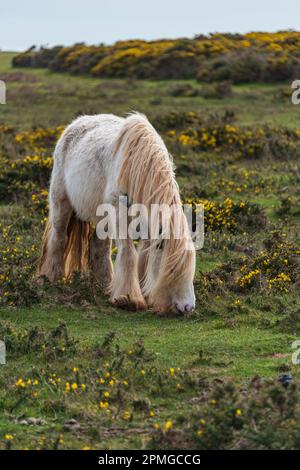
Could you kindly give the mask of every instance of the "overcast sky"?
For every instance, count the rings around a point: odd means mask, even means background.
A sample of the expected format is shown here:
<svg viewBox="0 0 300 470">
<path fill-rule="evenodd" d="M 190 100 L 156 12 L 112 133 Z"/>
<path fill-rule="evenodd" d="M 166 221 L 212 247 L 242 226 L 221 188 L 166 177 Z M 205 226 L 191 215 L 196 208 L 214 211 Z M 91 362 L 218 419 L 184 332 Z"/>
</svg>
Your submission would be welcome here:
<svg viewBox="0 0 300 470">
<path fill-rule="evenodd" d="M 138 38 L 153 39 L 167 37 L 192 37 L 196 34 L 214 32 L 245 32 L 253 30 L 275 31 L 281 29 L 300 29 L 299 0 L 143 0 L 51 0 L 47 1 L 37 0 L 0 0 L 0 48 L 6 50 L 23 50 L 32 45 L 69 45 L 79 41 L 94 44 L 104 42 L 109 44 L 120 39 Z"/>
</svg>

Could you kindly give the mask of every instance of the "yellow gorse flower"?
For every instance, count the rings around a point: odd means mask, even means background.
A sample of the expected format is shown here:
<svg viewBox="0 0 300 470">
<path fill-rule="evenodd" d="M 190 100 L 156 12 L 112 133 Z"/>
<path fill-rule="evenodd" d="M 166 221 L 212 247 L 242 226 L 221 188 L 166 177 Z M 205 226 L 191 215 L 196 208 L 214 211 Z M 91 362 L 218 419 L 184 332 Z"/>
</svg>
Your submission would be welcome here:
<svg viewBox="0 0 300 470">
<path fill-rule="evenodd" d="M 173 424 L 171 420 L 167 420 L 164 425 L 164 431 L 166 431 L 166 432 L 170 430 L 172 428 Z"/>
<path fill-rule="evenodd" d="M 100 409 L 107 409 L 109 407 L 109 403 L 106 401 L 100 401 L 99 405 Z"/>
</svg>

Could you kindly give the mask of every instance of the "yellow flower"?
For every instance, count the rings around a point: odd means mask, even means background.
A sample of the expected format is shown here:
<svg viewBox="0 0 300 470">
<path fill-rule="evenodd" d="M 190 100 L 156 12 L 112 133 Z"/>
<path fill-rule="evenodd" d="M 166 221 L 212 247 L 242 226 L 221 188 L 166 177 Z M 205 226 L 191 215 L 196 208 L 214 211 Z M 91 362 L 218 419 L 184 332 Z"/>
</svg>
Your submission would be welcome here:
<svg viewBox="0 0 300 470">
<path fill-rule="evenodd" d="M 72 383 L 71 387 L 73 391 L 74 389 L 74 391 L 77 390 L 78 386 L 77 383 Z"/>
<path fill-rule="evenodd" d="M 150 410 L 149 415 L 150 417 L 154 417 L 155 415 L 154 411 Z"/>
<path fill-rule="evenodd" d="M 164 429 L 166 432 L 170 430 L 172 428 L 173 424 L 171 420 L 167 420 L 164 425 Z"/>
<path fill-rule="evenodd" d="M 105 398 L 108 398 L 110 395 L 111 394 L 107 391 L 106 390 L 103 394 Z"/>
<path fill-rule="evenodd" d="M 125 420 L 129 420 L 131 415 L 130 414 L 128 411 L 124 411 L 123 415 L 123 419 Z"/>
<path fill-rule="evenodd" d="M 24 388 L 26 387 L 26 383 L 21 379 L 20 379 L 14 384 L 19 388 Z"/>
<path fill-rule="evenodd" d="M 14 439 L 14 436 L 11 434 L 5 434 L 4 439 L 10 441 Z"/>
<path fill-rule="evenodd" d="M 107 409 L 109 405 L 110 404 L 106 401 L 101 401 L 99 405 L 100 409 Z"/>
<path fill-rule="evenodd" d="M 237 417 L 238 416 L 241 416 L 242 412 L 240 409 L 237 409 L 235 413 Z"/>
</svg>

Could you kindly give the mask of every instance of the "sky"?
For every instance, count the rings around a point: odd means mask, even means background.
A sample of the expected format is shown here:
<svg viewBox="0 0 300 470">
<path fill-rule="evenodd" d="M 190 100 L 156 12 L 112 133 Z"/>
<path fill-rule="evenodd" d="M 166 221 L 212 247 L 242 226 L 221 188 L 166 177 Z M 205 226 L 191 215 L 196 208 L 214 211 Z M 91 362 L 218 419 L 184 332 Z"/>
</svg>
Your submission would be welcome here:
<svg viewBox="0 0 300 470">
<path fill-rule="evenodd" d="M 89 44 L 105 43 L 110 44 L 121 39 L 151 39 L 185 37 L 192 37 L 200 33 L 223 32 L 272 31 L 287 29 L 300 30 L 299 0 L 154 0 L 17 0 L 0 0 L 0 50 L 24 50 L 33 45 L 70 45 L 80 41 Z"/>
</svg>

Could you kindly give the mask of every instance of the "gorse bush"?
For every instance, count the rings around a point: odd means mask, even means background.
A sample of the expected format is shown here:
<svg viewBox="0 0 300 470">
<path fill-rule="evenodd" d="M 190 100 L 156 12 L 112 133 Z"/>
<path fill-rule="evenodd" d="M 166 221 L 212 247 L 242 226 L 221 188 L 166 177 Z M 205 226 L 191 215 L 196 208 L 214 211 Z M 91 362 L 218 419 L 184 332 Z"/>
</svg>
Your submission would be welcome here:
<svg viewBox="0 0 300 470">
<path fill-rule="evenodd" d="M 55 144 L 63 129 L 62 127 L 48 129 L 40 128 L 36 129 L 31 132 L 26 131 L 22 132 L 17 132 L 11 128 L 7 130 L 1 138 L 2 150 L 0 154 L 1 169 L 0 176 L 0 197 L 2 201 L 18 201 L 22 195 L 28 197 L 28 193 L 40 192 L 41 188 L 47 188 L 52 167 L 52 154 Z"/>
<path fill-rule="evenodd" d="M 216 82 L 209 85 L 207 84 L 202 85 L 202 87 L 197 88 L 190 84 L 181 84 L 171 87 L 169 91 L 170 96 L 177 97 L 190 97 L 201 96 L 205 98 L 217 99 L 221 99 L 230 97 L 233 93 L 231 83 L 230 81 L 224 81 L 220 82 Z"/>
<path fill-rule="evenodd" d="M 264 240 L 264 249 L 258 252 L 254 251 L 244 255 L 242 258 L 225 263 L 209 273 L 204 275 L 203 281 L 207 289 L 222 289 L 225 287 L 233 291 L 246 294 L 250 292 L 262 292 L 266 293 L 278 292 L 287 293 L 298 288 L 300 276 L 300 252 L 299 248 L 288 240 L 287 237 L 283 237 L 275 231 L 272 236 Z M 247 252 L 247 248 L 243 251 Z"/>
<path fill-rule="evenodd" d="M 21 67 L 46 67 L 54 71 L 62 71 L 74 73 L 84 73 L 99 77 L 132 77 L 140 79 L 182 79 L 197 78 L 206 81 L 219 81 L 230 80 L 235 83 L 260 81 L 267 82 L 275 82 L 294 78 L 299 75 L 300 67 L 300 33 L 296 31 L 283 31 L 275 33 L 254 32 L 242 35 L 222 34 L 212 34 L 208 36 L 199 36 L 192 39 L 145 41 L 141 40 L 119 41 L 112 45 L 89 46 L 82 43 L 69 47 L 58 46 L 53 48 L 31 48 L 27 51 L 16 56 L 13 60 L 13 65 Z"/>
<path fill-rule="evenodd" d="M 201 87 L 200 95 L 206 98 L 218 99 L 222 99 L 226 98 L 231 97 L 233 93 L 232 88 L 231 82 L 229 81 L 221 81 L 209 85 L 205 85 Z"/>
<path fill-rule="evenodd" d="M 40 353 L 47 361 L 58 357 L 75 354 L 76 348 L 76 342 L 74 338 L 70 337 L 66 326 L 64 322 L 60 322 L 57 327 L 49 331 L 44 331 L 43 329 L 36 327 L 23 331 L 17 330 L 10 322 L 0 321 L 0 337 L 5 343 L 7 352 L 10 356 L 24 354 L 31 352 Z M 21 387 L 22 381 L 18 383 Z"/>
<path fill-rule="evenodd" d="M 192 205 L 197 212 L 199 205 L 202 205 L 204 210 L 204 220 L 205 230 L 216 231 L 228 230 L 234 232 L 254 229 L 259 230 L 265 228 L 267 223 L 267 220 L 261 208 L 257 205 L 242 201 L 236 202 L 229 198 L 226 198 L 223 202 L 193 198 L 187 198 L 185 202 Z"/>
<path fill-rule="evenodd" d="M 227 382 L 211 385 L 199 393 L 198 400 L 194 399 L 194 407 L 186 414 L 182 415 L 166 431 L 166 426 L 157 428 L 149 445 L 154 449 L 158 447 L 164 449 L 185 448 L 204 449 L 237 449 L 293 449 L 298 448 L 299 442 L 298 428 L 296 423 L 299 418 L 300 410 L 298 395 L 299 384 L 290 384 L 286 390 L 280 383 L 276 384 L 272 381 L 264 381 L 259 378 L 254 378 L 248 386 L 241 390 L 231 383 Z"/>
<path fill-rule="evenodd" d="M 291 57 L 287 54 L 274 55 L 264 52 L 262 53 L 251 50 L 249 51 L 236 52 L 224 55 L 211 60 L 204 61 L 200 66 L 197 75 L 198 81 L 220 81 L 229 80 L 235 83 L 275 82 L 285 81 L 299 76 L 300 70 L 300 58 L 296 57 Z"/>
<path fill-rule="evenodd" d="M 299 156 L 299 152 L 298 141 L 300 133 L 298 130 L 293 130 L 281 128 L 271 128 L 267 127 L 261 128 L 248 128 L 236 126 L 232 124 L 213 124 L 203 125 L 199 119 L 191 118 L 193 124 L 189 126 L 187 121 L 182 129 L 181 125 L 179 130 L 175 127 L 167 132 L 170 142 L 177 142 L 180 146 L 190 148 L 196 151 L 211 150 L 224 151 L 233 150 L 238 152 L 241 157 L 252 158 L 259 158 L 263 156 L 270 156 L 282 159 L 290 159 Z"/>
<path fill-rule="evenodd" d="M 200 90 L 194 87 L 190 84 L 184 84 L 182 85 L 178 85 L 173 87 L 169 90 L 169 94 L 174 97 L 194 97 L 200 95 Z"/>
</svg>

